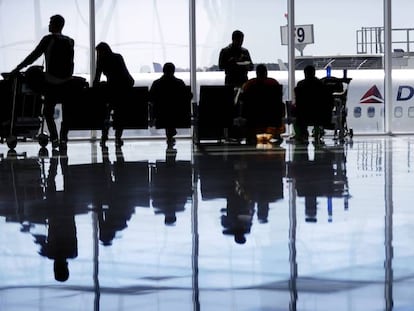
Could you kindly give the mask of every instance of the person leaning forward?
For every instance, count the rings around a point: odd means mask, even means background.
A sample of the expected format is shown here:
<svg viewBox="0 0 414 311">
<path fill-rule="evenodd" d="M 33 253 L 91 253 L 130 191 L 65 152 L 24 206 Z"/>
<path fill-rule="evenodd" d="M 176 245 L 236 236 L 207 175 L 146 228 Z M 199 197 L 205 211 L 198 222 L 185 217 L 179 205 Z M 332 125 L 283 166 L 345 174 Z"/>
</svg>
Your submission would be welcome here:
<svg viewBox="0 0 414 311">
<path fill-rule="evenodd" d="M 114 121 L 113 125 L 115 130 L 115 143 L 116 147 L 121 147 L 123 144 L 122 138 L 123 130 L 123 123 L 120 111 L 122 103 L 125 102 L 129 94 L 133 87 L 135 82 L 128 70 L 122 55 L 118 53 L 114 53 L 110 47 L 106 42 L 101 42 L 96 46 L 97 56 L 97 63 L 95 77 L 93 83 L 93 87 L 101 86 L 102 90 L 105 94 L 105 98 L 108 102 L 108 106 L 106 112 L 106 118 L 109 120 L 111 112 L 113 111 L 114 115 L 113 114 Z M 108 138 L 109 127 L 105 124 L 102 129 L 101 146 L 104 147 Z M 100 82 L 101 76 L 103 73 L 106 77 L 106 83 L 102 84 Z"/>
</svg>

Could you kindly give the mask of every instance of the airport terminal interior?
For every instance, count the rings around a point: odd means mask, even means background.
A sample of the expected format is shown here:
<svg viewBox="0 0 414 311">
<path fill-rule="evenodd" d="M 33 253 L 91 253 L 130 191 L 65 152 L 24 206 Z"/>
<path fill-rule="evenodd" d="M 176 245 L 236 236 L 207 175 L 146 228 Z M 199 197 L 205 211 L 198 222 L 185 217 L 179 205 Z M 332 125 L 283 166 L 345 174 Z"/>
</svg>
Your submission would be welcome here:
<svg viewBox="0 0 414 311">
<path fill-rule="evenodd" d="M 412 20 L 413 0 L 331 1 L 280 1 L 204 0 L 78 1 L 0 0 L 0 75 L 8 95 L 0 100 L 0 311 L 389 311 L 414 311 L 414 131 L 414 46 Z M 36 134 L 51 133 L 41 127 L 43 98 L 24 84 L 5 82 L 16 67 L 49 31 L 49 18 L 56 14 L 64 14 L 65 22 L 62 34 L 74 39 L 74 74 L 84 87 L 65 108 L 59 102 L 53 115 L 59 128 L 64 115 L 70 131 L 66 148 L 52 148 L 51 142 L 42 147 L 41 136 L 19 138 L 16 146 L 9 146 L 8 138 L 17 138 L 13 130 L 28 127 L 26 97 L 32 99 Z M 266 64 L 270 76 L 280 82 L 287 109 L 284 141 L 259 141 L 256 145 L 232 140 L 223 131 L 243 119 L 232 114 L 239 94 L 232 86 L 225 91 L 225 73 L 218 65 L 220 51 L 231 43 L 232 32 L 237 29 L 244 31 L 243 46 L 251 52 L 252 64 Z M 336 95 L 334 120 L 345 130 L 343 140 L 328 130 L 322 142 L 295 143 L 288 139 L 294 132 L 289 108 L 295 101 L 293 89 L 308 65 L 315 65 L 317 78 L 338 78 L 344 86 Z M 102 119 L 102 106 L 95 106 L 92 87 L 97 65 L 96 45 L 105 41 L 122 56 L 135 84 L 134 96 L 124 116 L 134 125 L 125 127 L 122 146 L 116 145 L 113 131 L 105 148 L 100 147 L 100 129 L 111 122 Z M 147 89 L 162 73 L 165 62 L 174 62 L 177 76 L 190 87 L 193 97 L 187 108 L 188 126 L 179 127 L 175 143 L 166 144 L 164 129 L 154 125 L 148 117 L 153 106 L 148 104 Z M 218 140 L 211 139 L 209 129 L 219 127 Z M 32 65 L 48 67 L 41 56 Z M 256 77 L 255 71 L 250 69 L 248 78 Z"/>
<path fill-rule="evenodd" d="M 0 144 L 0 217 L 1 261 L 0 310 L 44 310 L 309 310 L 364 311 L 391 310 L 406 311 L 414 309 L 414 254 L 413 241 L 414 137 L 409 135 L 385 136 L 357 135 L 340 144 L 327 135 L 323 144 L 291 144 L 286 139 L 280 144 L 194 144 L 189 137 L 178 137 L 175 146 L 168 146 L 162 138 L 126 139 L 122 148 L 116 148 L 112 139 L 103 150 L 95 140 L 70 140 L 66 152 L 41 147 L 37 142 L 19 142 L 13 152 L 4 144 Z"/>
</svg>

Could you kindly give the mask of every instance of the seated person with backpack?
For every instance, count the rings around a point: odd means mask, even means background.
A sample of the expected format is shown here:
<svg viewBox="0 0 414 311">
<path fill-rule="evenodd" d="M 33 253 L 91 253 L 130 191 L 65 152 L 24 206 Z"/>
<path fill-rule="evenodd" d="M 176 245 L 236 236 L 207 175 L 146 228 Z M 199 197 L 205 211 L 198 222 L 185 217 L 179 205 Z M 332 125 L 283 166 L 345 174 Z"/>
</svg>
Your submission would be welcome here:
<svg viewBox="0 0 414 311">
<path fill-rule="evenodd" d="M 315 67 L 310 65 L 304 68 L 304 72 L 305 78 L 297 83 L 295 88 L 294 125 L 295 134 L 294 138 L 296 142 L 307 142 L 309 135 L 307 127 L 312 125 L 314 128 L 315 141 L 319 141 L 321 139 L 324 128 L 331 127 L 331 122 L 333 106 L 333 98 L 331 93 L 324 83 L 320 79 L 315 76 Z"/>
</svg>

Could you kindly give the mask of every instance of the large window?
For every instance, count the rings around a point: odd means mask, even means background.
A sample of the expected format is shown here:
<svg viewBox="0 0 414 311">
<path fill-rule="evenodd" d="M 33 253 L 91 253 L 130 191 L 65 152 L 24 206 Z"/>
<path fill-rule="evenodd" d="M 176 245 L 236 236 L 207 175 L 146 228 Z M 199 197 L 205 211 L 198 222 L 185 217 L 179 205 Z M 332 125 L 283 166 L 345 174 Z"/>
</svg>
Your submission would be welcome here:
<svg viewBox="0 0 414 311">
<path fill-rule="evenodd" d="M 122 54 L 138 85 L 150 85 L 159 76 L 163 63 L 170 61 L 175 63 L 178 76 L 190 84 L 189 70 L 190 64 L 189 0 L 151 0 L 135 1 L 95 0 L 95 25 L 90 25 L 89 1 L 15 0 L 1 0 L 0 5 L 0 72 L 10 71 L 34 48 L 44 34 L 48 33 L 49 17 L 54 14 L 61 14 L 67 19 L 63 32 L 75 39 L 75 74 L 89 76 L 91 68 L 91 52 L 90 29 L 95 29 L 95 44 L 105 40 L 117 52 Z M 203 84 L 224 84 L 224 73 L 218 69 L 218 57 L 221 49 L 230 43 L 232 30 L 239 29 L 245 33 L 244 46 L 249 49 L 254 64 L 267 63 L 270 70 L 269 75 L 276 78 L 284 85 L 285 99 L 288 93 L 287 48 L 281 41 L 281 27 L 287 24 L 287 1 L 260 0 L 253 3 L 249 0 L 194 0 L 196 5 L 196 50 L 197 88 Z M 358 54 L 356 32 L 364 27 L 384 28 L 384 4 L 382 0 L 358 1 L 333 1 L 319 0 L 311 2 L 304 0 L 295 0 L 295 25 L 313 25 L 314 42 L 296 50 L 296 57 L 317 57 L 328 62 L 335 55 L 337 59 L 332 65 L 344 62 L 336 56 L 344 57 Z M 392 99 L 398 99 L 398 90 L 401 85 L 407 93 L 412 84 L 412 73 L 406 68 L 414 68 L 414 59 L 412 55 L 412 31 L 403 31 L 409 38 L 392 33 L 393 48 L 398 50 L 393 59 L 393 69 L 402 69 L 398 73 L 394 70 Z M 381 68 L 364 75 L 363 86 L 359 85 L 361 69 L 370 66 L 367 60 L 359 70 L 348 70 L 348 77 L 353 79 L 350 85 L 348 107 L 352 111 L 361 104 L 361 100 L 375 84 L 366 82 L 375 79 L 382 103 L 377 104 L 385 107 L 385 92 Z M 399 0 L 392 3 L 392 29 L 410 29 L 413 1 Z M 384 133 L 383 117 L 370 128 L 366 125 L 363 114 L 358 120 L 352 120 L 353 112 L 349 121 L 355 133 L 375 132 Z M 395 132 L 407 132 L 412 130 L 407 118 L 406 108 L 404 108 L 402 118 L 392 119 L 391 130 Z M 383 57 L 384 43 L 384 33 L 374 39 L 379 41 L 379 57 Z M 318 77 L 324 77 L 324 65 L 313 60 L 319 67 Z M 407 94 L 403 93 L 404 104 L 413 104 Z M 302 70 L 296 71 L 296 82 L 303 77 Z M 342 75 L 342 71 L 331 70 L 333 75 Z M 41 65 L 45 61 L 40 58 L 36 63 Z M 255 73 L 251 71 L 248 77 L 254 77 Z M 394 45 L 395 41 L 406 41 L 398 44 Z"/>
<path fill-rule="evenodd" d="M 123 55 L 131 73 L 147 73 L 156 71 L 166 62 L 172 62 L 179 68 L 189 71 L 189 35 L 188 0 L 182 0 L 170 1 L 166 0 L 156 1 L 149 0 L 143 1 L 125 0 L 127 1 L 97 1 L 95 9 L 96 15 L 96 42 L 105 41 L 112 46 L 113 50 Z"/>
<path fill-rule="evenodd" d="M 63 33 L 71 37 L 75 40 L 75 73 L 89 73 L 89 26 L 88 1 L 55 1 L 51 0 L 37 1 L 22 0 L 18 1 L 8 0 L 0 1 L 0 72 L 6 72 L 11 70 L 27 56 L 34 48 L 43 36 L 48 33 L 48 27 L 50 16 L 57 14 L 64 16 L 65 22 Z M 35 63 L 40 64 L 45 63 L 42 57 Z"/>
</svg>

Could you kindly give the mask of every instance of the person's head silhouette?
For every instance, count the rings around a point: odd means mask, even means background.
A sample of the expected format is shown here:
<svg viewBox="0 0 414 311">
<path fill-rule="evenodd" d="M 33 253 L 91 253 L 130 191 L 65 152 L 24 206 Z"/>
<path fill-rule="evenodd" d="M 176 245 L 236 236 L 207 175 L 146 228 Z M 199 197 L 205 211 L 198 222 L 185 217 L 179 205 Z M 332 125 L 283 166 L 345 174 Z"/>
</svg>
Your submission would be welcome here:
<svg viewBox="0 0 414 311">
<path fill-rule="evenodd" d="M 234 47 L 240 48 L 242 46 L 244 38 L 244 36 L 243 32 L 239 30 L 234 30 L 232 34 L 232 43 Z"/>
<path fill-rule="evenodd" d="M 245 235 L 243 231 L 236 231 L 234 234 L 234 239 L 237 244 L 244 244 L 246 243 L 246 239 Z"/>
<path fill-rule="evenodd" d="M 309 65 L 304 68 L 304 72 L 305 78 L 311 78 L 315 77 L 315 67 L 311 65 Z"/>
<path fill-rule="evenodd" d="M 173 63 L 169 62 L 168 62 L 166 63 L 165 63 L 163 67 L 163 71 L 164 75 L 169 76 L 173 76 L 175 72 L 175 65 Z"/>
<path fill-rule="evenodd" d="M 97 54 L 100 56 L 106 56 L 111 54 L 112 52 L 112 50 L 109 45 L 105 42 L 100 42 L 96 47 Z"/>
<path fill-rule="evenodd" d="M 61 33 L 65 23 L 65 19 L 60 15 L 57 14 L 50 17 L 49 27 L 49 31 L 52 33 Z"/>
<path fill-rule="evenodd" d="M 65 282 L 67 279 L 68 281 L 69 275 L 68 263 L 66 259 L 67 258 L 56 258 L 54 262 L 54 270 L 55 280 L 62 282 Z"/>
<path fill-rule="evenodd" d="M 258 79 L 263 79 L 267 78 L 268 72 L 266 65 L 262 64 L 258 64 L 256 68 L 256 75 Z"/>
<path fill-rule="evenodd" d="M 164 220 L 165 225 L 171 226 L 175 225 L 177 219 L 175 215 L 176 214 L 170 215 L 166 214 Z"/>
</svg>

